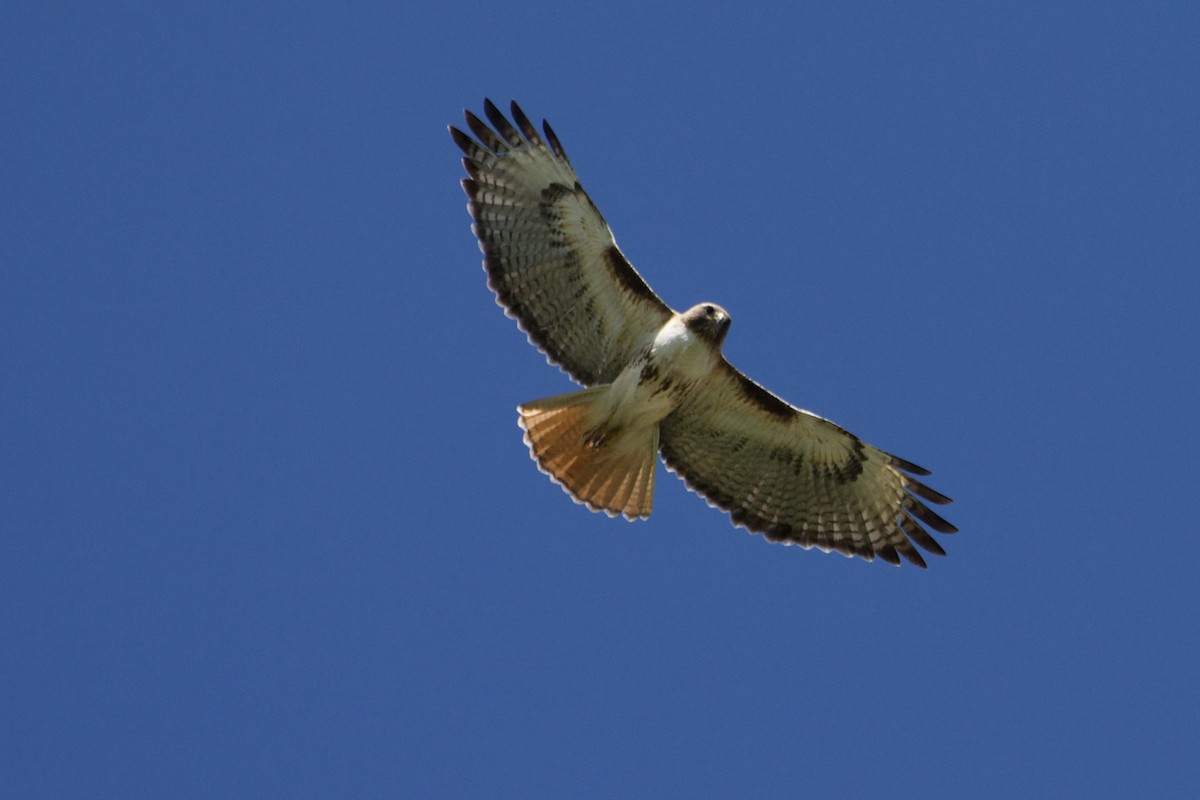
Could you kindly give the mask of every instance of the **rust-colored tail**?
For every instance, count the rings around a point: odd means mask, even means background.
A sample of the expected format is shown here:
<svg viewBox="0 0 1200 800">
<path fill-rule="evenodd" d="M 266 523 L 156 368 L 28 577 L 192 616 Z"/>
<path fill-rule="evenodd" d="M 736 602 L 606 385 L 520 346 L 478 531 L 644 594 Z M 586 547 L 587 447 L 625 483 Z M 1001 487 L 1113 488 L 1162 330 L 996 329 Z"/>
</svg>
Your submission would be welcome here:
<svg viewBox="0 0 1200 800">
<path fill-rule="evenodd" d="M 546 398 L 519 406 L 519 423 L 526 433 L 524 439 L 540 468 L 566 489 L 573 498 L 595 511 L 602 511 L 612 516 L 622 514 L 630 520 L 649 516 L 652 506 L 659 434 L 657 425 L 646 431 L 604 431 L 597 428 L 601 421 L 599 408 L 610 386 L 604 385 L 568 394 Z"/>
</svg>

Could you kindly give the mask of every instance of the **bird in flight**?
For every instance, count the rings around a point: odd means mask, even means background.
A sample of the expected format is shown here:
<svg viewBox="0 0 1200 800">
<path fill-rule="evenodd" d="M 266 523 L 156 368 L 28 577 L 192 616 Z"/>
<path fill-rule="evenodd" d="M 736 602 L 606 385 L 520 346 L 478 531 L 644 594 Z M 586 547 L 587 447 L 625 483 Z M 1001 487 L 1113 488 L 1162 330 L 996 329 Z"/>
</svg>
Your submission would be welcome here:
<svg viewBox="0 0 1200 800">
<path fill-rule="evenodd" d="M 902 558 L 922 568 L 927 565 L 915 545 L 941 556 L 945 552 L 927 530 L 953 534 L 957 529 L 925 505 L 950 503 L 950 499 L 915 479 L 929 471 L 869 445 L 832 422 L 788 404 L 731 366 L 721 352 L 732 318 L 721 306 L 707 301 L 677 313 L 651 289 L 618 248 L 605 220 L 584 190 L 560 142 L 547 122 L 538 130 L 514 101 L 510 120 L 489 100 L 484 101 L 485 122 L 467 109 L 466 124 L 474 138 L 451 125 L 450 134 L 464 154 L 464 187 L 490 286 L 498 302 L 543 353 L 586 389 L 521 404 L 517 409 L 526 444 L 541 470 L 587 508 L 632 520 L 650 516 L 658 457 L 711 505 L 729 511 L 733 524 L 764 535 L 767 540 L 900 564 Z"/>
</svg>

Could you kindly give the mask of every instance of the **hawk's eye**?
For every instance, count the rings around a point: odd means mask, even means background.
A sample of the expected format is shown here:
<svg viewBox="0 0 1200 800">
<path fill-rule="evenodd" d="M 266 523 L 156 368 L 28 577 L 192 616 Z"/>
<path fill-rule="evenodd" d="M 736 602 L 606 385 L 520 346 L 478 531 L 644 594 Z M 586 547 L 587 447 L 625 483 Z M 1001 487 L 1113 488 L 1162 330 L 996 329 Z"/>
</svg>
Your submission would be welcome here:
<svg viewBox="0 0 1200 800">
<path fill-rule="evenodd" d="M 715 314 L 715 308 L 711 305 L 705 305 L 703 310 L 704 310 L 705 315 L 710 317 Z"/>
</svg>

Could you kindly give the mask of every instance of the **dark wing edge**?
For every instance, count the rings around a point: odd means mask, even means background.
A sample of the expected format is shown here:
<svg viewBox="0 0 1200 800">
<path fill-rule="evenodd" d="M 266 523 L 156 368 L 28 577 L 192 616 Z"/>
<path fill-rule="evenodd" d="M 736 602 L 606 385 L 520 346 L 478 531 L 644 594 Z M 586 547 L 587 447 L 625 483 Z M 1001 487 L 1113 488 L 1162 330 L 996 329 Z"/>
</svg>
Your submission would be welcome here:
<svg viewBox="0 0 1200 800">
<path fill-rule="evenodd" d="M 454 126 L 448 126 L 451 137 L 464 154 L 463 165 L 469 177 L 462 180 L 475 233 L 484 255 L 484 268 L 497 303 L 551 363 L 585 386 L 610 381 L 632 355 L 630 342 L 658 329 L 674 312 L 649 286 L 615 245 L 604 219 L 578 181 L 567 154 L 549 123 L 543 120 L 541 134 L 516 102 L 511 102 L 511 123 L 489 98 L 484 100 L 484 113 L 491 127 L 468 109 L 463 112 L 473 138 Z M 520 295 L 527 292 L 527 284 L 510 280 L 511 258 L 504 250 L 513 248 L 516 235 L 507 230 L 496 231 L 484 209 L 504 187 L 496 185 L 502 162 L 517 153 L 535 154 L 545 160 L 541 168 L 559 177 L 540 187 L 540 195 L 526 205 L 537 203 L 544 218 L 551 203 L 567 196 L 585 203 L 608 236 L 607 246 L 600 252 L 571 251 L 566 265 L 577 271 L 572 277 L 581 283 L 571 309 L 552 319 Z M 596 353 L 606 332 L 598 318 L 589 324 L 583 311 L 593 311 L 594 285 L 587 282 L 589 277 L 597 283 L 602 281 L 624 296 L 618 310 L 623 313 L 614 352 Z M 551 227 L 551 220 L 543 219 L 545 241 L 532 242 L 531 247 L 555 248 L 562 259 L 568 245 Z M 563 328 L 591 325 L 582 342 L 563 339 Z M 523 247 L 531 232 L 522 229 Z M 612 302 L 603 309 L 612 314 Z M 554 278 L 564 284 L 561 274 Z"/>
<path fill-rule="evenodd" d="M 759 423 L 768 419 L 782 437 L 804 435 L 801 431 L 785 434 L 781 429 L 807 423 L 846 439 L 849 449 L 844 463 L 828 469 L 828 480 L 841 484 L 854 482 L 877 453 L 901 490 L 895 493 L 899 503 L 887 503 L 887 518 L 880 518 L 887 541 L 870 543 L 859 536 L 847 538 L 835 527 L 832 531 L 766 518 L 716 477 L 699 472 L 691 465 L 714 434 L 692 435 L 672 415 L 663 421 L 660 450 L 667 468 L 681 478 L 689 489 L 704 498 L 709 505 L 728 512 L 734 525 L 765 536 L 768 540 L 837 552 L 871 561 L 876 557 L 899 567 L 902 558 L 923 569 L 928 566 L 914 544 L 933 554 L 945 556 L 945 551 L 923 526 L 948 535 L 959 530 L 930 509 L 925 502 L 943 506 L 952 500 L 917 480 L 911 475 L 930 475 L 928 471 L 908 461 L 865 444 L 855 436 L 834 423 L 794 407 L 723 361 L 719 378 L 735 394 L 721 412 L 727 414 L 736 407 L 757 415 Z M 772 463 L 778 448 L 759 444 L 765 462 Z M 724 440 L 738 438 L 730 430 L 719 433 Z M 721 463 L 720 455 L 711 455 L 709 462 Z M 688 408 L 676 409 L 686 415 Z"/>
</svg>

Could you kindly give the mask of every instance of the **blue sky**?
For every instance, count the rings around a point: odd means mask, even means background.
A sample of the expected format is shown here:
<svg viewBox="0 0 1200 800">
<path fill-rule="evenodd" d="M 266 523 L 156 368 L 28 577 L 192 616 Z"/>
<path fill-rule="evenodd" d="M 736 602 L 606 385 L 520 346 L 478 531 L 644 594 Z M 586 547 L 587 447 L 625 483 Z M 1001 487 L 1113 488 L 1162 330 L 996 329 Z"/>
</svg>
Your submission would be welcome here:
<svg viewBox="0 0 1200 800">
<path fill-rule="evenodd" d="M 6 797 L 647 796 L 1185 796 L 1200 792 L 1199 599 L 1187 559 L 1195 537 L 1200 231 L 1200 16 L 1189 3 L 798 3 L 737 7 L 617 2 L 583 8 L 551 3 L 469 4 L 8 4 L 0 13 L 0 334 L 0 631 L 0 787 Z M 493 304 L 468 225 L 458 153 L 445 131 L 487 95 L 550 120 L 627 256 L 670 305 L 718 301 L 734 316 L 727 357 L 773 391 L 934 472 L 929 483 L 957 500 L 945 513 L 961 530 L 926 572 L 771 545 L 738 529 L 661 471 L 653 518 L 635 525 L 586 512 L 534 468 L 516 425 L 516 404 L 571 389 Z"/>
</svg>

